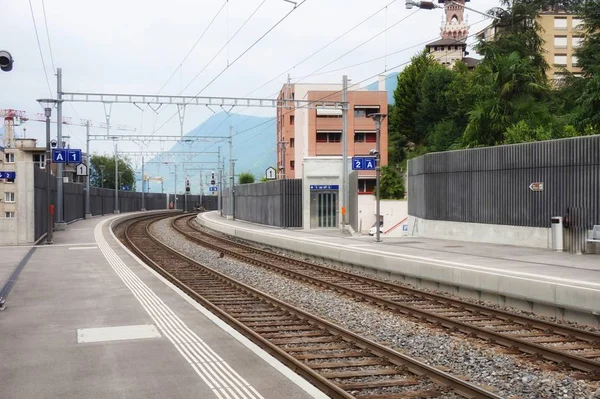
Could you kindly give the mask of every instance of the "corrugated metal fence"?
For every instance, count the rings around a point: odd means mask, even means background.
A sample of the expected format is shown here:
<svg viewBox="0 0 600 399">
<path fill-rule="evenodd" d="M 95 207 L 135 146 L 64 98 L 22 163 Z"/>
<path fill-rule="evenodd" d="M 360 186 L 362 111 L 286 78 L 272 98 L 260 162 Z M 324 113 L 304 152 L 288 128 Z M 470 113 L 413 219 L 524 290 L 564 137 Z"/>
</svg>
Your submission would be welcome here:
<svg viewBox="0 0 600 399">
<path fill-rule="evenodd" d="M 235 218 L 250 222 L 280 227 L 302 227 L 302 179 L 288 179 L 250 184 L 236 185 L 233 203 L 235 210 Z M 223 193 L 223 215 L 228 214 L 230 200 L 228 188 Z"/>
<path fill-rule="evenodd" d="M 35 212 L 35 240 L 39 239 L 47 230 L 47 214 L 48 206 L 46 202 L 46 171 L 38 168 L 34 168 Z M 64 218 L 66 223 L 85 218 L 85 195 L 84 184 L 66 183 L 63 185 L 64 199 Z M 99 215 L 110 214 L 114 213 L 114 190 L 91 187 L 90 193 L 90 211 L 94 216 Z M 135 192 L 119 191 L 119 211 L 124 212 L 141 211 L 141 192 Z M 150 193 L 145 193 L 145 209 L 150 210 L 166 209 L 166 194 Z M 51 200 L 53 205 L 56 199 L 56 177 L 51 178 Z"/>
<path fill-rule="evenodd" d="M 423 219 L 536 227 L 550 227 L 550 217 L 572 214 L 571 226 L 575 229 L 591 229 L 594 224 L 600 224 L 600 135 L 576 138 L 505 146 L 427 154 L 409 161 L 409 214 Z M 543 191 L 535 191 L 530 188 L 531 183 L 543 183 Z"/>
</svg>

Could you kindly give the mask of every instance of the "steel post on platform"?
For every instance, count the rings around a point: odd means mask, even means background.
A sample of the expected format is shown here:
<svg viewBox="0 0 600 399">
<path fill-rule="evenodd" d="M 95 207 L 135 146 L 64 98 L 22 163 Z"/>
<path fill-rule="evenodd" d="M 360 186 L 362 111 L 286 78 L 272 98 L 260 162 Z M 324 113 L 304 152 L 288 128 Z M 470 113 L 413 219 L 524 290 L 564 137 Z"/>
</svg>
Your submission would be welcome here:
<svg viewBox="0 0 600 399">
<path fill-rule="evenodd" d="M 64 220 L 64 202 L 63 179 L 63 163 L 57 163 L 57 199 L 55 207 L 56 209 L 56 222 L 55 227 L 57 231 L 65 230 L 67 226 L 66 222 Z M 61 149 L 63 148 L 62 125 L 62 69 L 57 67 L 57 143 L 58 141 L 57 148 Z"/>
<path fill-rule="evenodd" d="M 46 244 L 53 244 L 53 215 L 51 201 L 51 181 L 52 177 L 51 172 L 51 161 L 52 157 L 50 145 L 51 108 L 45 108 L 46 124 L 46 169 L 47 175 L 46 182 L 47 188 L 46 186 L 47 218 L 47 229 Z"/>
<path fill-rule="evenodd" d="M 91 163 L 90 161 L 91 157 L 90 152 L 90 123 L 89 119 L 86 123 L 86 153 L 85 164 L 87 169 L 86 184 L 85 219 L 91 219 L 92 217 L 90 199 L 90 172 L 91 168 L 90 167 Z"/>
</svg>

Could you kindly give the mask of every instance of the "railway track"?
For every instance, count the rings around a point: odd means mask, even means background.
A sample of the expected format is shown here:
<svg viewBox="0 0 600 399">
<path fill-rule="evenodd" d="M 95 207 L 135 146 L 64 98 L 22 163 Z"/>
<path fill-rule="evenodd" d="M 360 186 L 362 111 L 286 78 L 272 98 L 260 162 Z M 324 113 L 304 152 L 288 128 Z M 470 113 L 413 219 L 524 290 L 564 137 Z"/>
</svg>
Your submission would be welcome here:
<svg viewBox="0 0 600 399">
<path fill-rule="evenodd" d="M 413 289 L 399 285 L 286 257 L 226 239 L 197 229 L 193 224 L 194 217 L 187 215 L 172 219 L 172 227 L 188 239 L 194 242 L 245 262 L 272 270 L 287 276 L 348 295 L 359 301 L 367 301 L 403 314 L 412 317 L 483 339 L 489 342 L 531 355 L 555 362 L 562 366 L 567 365 L 584 372 L 579 378 L 600 379 L 600 334 L 565 326 L 479 305 Z"/>
<path fill-rule="evenodd" d="M 430 398 L 459 395 L 469 398 L 501 398 L 495 394 L 362 337 L 236 281 L 169 248 L 151 235 L 149 231 L 150 224 L 165 217 L 152 216 L 131 221 L 126 221 L 122 239 L 129 248 L 148 264 L 218 316 L 307 379 L 332 398 L 368 398 L 377 399 Z"/>
</svg>

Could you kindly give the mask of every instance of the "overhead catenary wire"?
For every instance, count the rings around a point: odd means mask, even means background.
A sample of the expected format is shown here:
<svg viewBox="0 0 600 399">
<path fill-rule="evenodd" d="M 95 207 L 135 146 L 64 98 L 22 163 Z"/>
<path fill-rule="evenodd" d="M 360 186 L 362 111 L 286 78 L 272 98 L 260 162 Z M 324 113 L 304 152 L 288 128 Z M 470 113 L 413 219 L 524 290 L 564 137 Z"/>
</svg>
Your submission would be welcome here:
<svg viewBox="0 0 600 399">
<path fill-rule="evenodd" d="M 198 72 L 184 88 L 182 88 L 178 94 L 179 95 L 189 87 L 212 63 L 224 49 L 226 49 L 229 44 L 239 33 L 244 27 L 252 18 L 259 10 L 264 4 L 267 0 L 263 0 L 247 18 L 242 25 L 238 29 L 215 54 L 211 60 Z M 230 66 L 229 62 L 225 69 L 225 71 Z"/>
<path fill-rule="evenodd" d="M 53 95 L 50 83 L 48 76 L 41 45 L 37 28 L 37 24 L 36 24 L 34 12 L 31 0 L 29 0 L 29 2 L 33 23 L 34 29 L 39 51 L 42 64 L 46 81 L 50 95 L 51 98 Z"/>
<path fill-rule="evenodd" d="M 290 15 L 308 0 L 304 0 L 298 4 L 290 11 L 281 18 L 277 22 L 255 41 L 243 52 L 236 58 L 215 77 L 197 93 L 194 97 L 197 97 L 221 76 L 228 69 L 232 66 L 257 44 L 261 41 L 271 32 L 278 26 Z M 154 130 L 151 135 L 155 134 L 155 133 L 161 129 L 178 114 L 176 112 L 170 116 L 159 128 Z M 186 103 L 184 103 L 184 106 L 190 103 L 193 100 L 191 99 Z M 263 1 L 261 5 L 265 2 Z"/>
<path fill-rule="evenodd" d="M 368 77 L 351 86 L 355 87 L 380 75 L 386 72 L 392 71 L 406 65 L 410 64 L 413 60 L 409 60 L 401 63 L 378 73 L 374 75 Z M 278 118 L 274 117 L 251 128 L 236 132 L 233 136 L 234 137 L 264 125 L 272 122 Z M 318 99 L 311 101 L 313 103 L 323 101 L 334 96 L 342 93 L 342 90 L 338 90 Z M 304 106 L 295 107 L 293 110 L 282 113 L 281 116 L 285 116 L 299 109 L 305 108 L 309 105 L 302 105 Z M 465 39 L 458 39 L 453 42 L 455 43 L 460 43 L 467 39 L 477 35 L 479 33 L 475 33 L 470 35 Z M 435 60 L 438 61 L 446 55 L 435 58 Z M 357 88 L 362 89 L 367 87 L 367 85 Z M 393 76 L 388 76 L 386 80 L 391 78 Z"/>
<path fill-rule="evenodd" d="M 228 3 L 228 0 L 226 0 L 221 7 L 217 12 L 204 30 L 194 44 L 190 49 L 178 66 L 164 84 L 162 85 L 157 94 L 160 94 L 162 91 L 175 75 L 182 67 L 183 63 L 187 60 L 197 46 L 221 13 L 225 8 Z"/>
<path fill-rule="evenodd" d="M 51 43 L 48 25 L 46 12 L 45 8 L 45 4 L 44 0 L 42 0 L 42 5 L 44 18 L 45 26 L 48 42 L 49 49 L 53 70 L 53 72 L 56 71 Z"/>
<path fill-rule="evenodd" d="M 393 0 L 385 6 L 381 8 L 352 27 L 340 35 L 297 63 L 293 66 L 289 68 L 285 71 L 276 76 L 264 84 L 248 93 L 246 96 L 249 96 L 277 79 L 301 65 L 330 46 L 350 33 L 377 15 L 384 10 L 389 6 L 398 0 Z"/>
</svg>

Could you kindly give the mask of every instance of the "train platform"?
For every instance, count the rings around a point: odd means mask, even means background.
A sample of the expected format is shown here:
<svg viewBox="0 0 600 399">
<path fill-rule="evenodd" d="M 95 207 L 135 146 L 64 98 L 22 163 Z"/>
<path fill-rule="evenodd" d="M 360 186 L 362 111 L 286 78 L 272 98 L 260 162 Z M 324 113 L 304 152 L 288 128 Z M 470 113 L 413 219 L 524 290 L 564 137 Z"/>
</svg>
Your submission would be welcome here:
<svg viewBox="0 0 600 399">
<path fill-rule="evenodd" d="M 446 291 L 460 296 L 478 299 L 543 315 L 593 325 L 600 325 L 600 258 L 596 255 L 575 255 L 534 248 L 432 239 L 413 236 L 394 238 L 382 236 L 382 242 L 376 243 L 373 237 L 342 234 L 339 230 L 301 230 L 283 229 L 223 218 L 216 212 L 200 213 L 197 218 L 200 224 L 223 233 L 288 251 L 307 255 L 318 260 L 324 260 L 424 287 Z"/>
<path fill-rule="evenodd" d="M 141 262 L 117 241 L 109 227 L 116 219 L 133 215 L 124 214 L 79 221 L 54 235 L 54 246 L 0 247 L 0 284 L 3 285 L 15 267 L 23 263 L 23 268 L 6 301 L 6 309 L 0 312 L 0 398 L 206 398 L 233 399 L 326 398 L 324 394 L 224 323 Z"/>
</svg>

